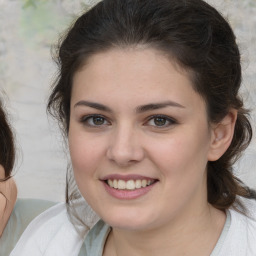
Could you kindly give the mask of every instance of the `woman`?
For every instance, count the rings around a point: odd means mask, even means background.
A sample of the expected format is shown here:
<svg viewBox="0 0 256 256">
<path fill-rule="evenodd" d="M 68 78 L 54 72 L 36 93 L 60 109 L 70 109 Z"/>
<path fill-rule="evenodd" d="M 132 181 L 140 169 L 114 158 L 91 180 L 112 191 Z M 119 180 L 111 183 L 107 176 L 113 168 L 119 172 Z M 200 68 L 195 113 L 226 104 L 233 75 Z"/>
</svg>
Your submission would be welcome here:
<svg viewBox="0 0 256 256">
<path fill-rule="evenodd" d="M 3 106 L 2 100 L 0 100 L 0 145 L 1 149 L 0 154 L 0 255 L 5 256 L 9 255 L 11 251 L 27 226 L 35 217 L 48 208 L 54 205 L 54 203 L 42 200 L 28 199 L 18 199 L 16 202 L 17 196 L 17 188 L 14 180 L 11 176 L 15 160 L 15 156 L 14 137 L 5 112 Z"/>
<path fill-rule="evenodd" d="M 60 72 L 49 100 L 48 109 L 58 118 L 68 140 L 73 172 L 79 193 L 68 193 L 68 207 L 59 205 L 43 214 L 29 227 L 11 255 L 26 255 L 30 252 L 34 255 L 120 255 L 219 255 L 256 255 L 255 241 L 256 237 L 255 202 L 255 194 L 233 175 L 232 166 L 252 138 L 252 129 L 241 99 L 238 94 L 241 82 L 240 56 L 233 32 L 228 23 L 213 7 L 200 0 L 103 0 L 76 21 L 60 44 L 58 55 Z M 91 228 L 90 222 L 77 223 L 89 213 L 78 206 L 80 193 L 101 219 Z"/>
</svg>

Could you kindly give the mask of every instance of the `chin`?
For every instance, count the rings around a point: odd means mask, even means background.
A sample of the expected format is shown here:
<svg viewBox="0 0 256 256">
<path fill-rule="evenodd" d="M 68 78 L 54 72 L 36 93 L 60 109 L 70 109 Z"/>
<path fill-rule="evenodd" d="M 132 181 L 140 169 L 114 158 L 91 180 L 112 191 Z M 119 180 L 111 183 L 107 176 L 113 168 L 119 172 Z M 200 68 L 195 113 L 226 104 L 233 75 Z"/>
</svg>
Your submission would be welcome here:
<svg viewBox="0 0 256 256">
<path fill-rule="evenodd" d="M 144 215 L 141 213 L 135 213 L 132 211 L 127 210 L 124 212 L 116 211 L 116 212 L 108 216 L 102 216 L 102 218 L 106 223 L 112 227 L 117 229 L 130 230 L 145 230 L 149 228 L 152 224 L 152 217 L 151 217 L 147 214 L 148 215 Z"/>
</svg>

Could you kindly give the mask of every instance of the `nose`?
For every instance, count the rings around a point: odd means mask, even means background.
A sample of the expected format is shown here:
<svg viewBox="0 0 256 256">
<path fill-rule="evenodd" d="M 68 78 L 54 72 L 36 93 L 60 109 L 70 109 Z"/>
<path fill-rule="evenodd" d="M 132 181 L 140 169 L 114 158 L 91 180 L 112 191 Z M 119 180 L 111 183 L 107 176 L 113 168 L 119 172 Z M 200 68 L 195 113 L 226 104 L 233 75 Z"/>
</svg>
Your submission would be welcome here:
<svg viewBox="0 0 256 256">
<path fill-rule="evenodd" d="M 134 129 L 126 127 L 120 127 L 113 131 L 109 145 L 109 146 L 107 150 L 107 158 L 112 161 L 114 161 L 117 165 L 122 166 L 128 166 L 134 163 L 139 162 L 144 158 L 144 150 L 142 145 L 141 145 L 138 132 Z"/>
</svg>

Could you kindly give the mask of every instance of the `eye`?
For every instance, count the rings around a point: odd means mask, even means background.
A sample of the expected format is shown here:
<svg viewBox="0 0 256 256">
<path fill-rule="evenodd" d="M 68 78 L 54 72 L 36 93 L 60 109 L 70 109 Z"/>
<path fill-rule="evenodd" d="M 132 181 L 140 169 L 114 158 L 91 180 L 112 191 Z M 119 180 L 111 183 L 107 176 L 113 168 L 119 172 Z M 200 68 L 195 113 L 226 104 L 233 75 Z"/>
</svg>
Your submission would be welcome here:
<svg viewBox="0 0 256 256">
<path fill-rule="evenodd" d="M 168 127 L 168 126 L 176 124 L 176 121 L 173 119 L 167 116 L 163 115 L 157 115 L 150 117 L 148 121 L 147 120 L 147 124 L 150 126 L 159 127 Z"/>
<path fill-rule="evenodd" d="M 82 117 L 81 122 L 86 125 L 88 126 L 95 127 L 104 126 L 109 125 L 109 123 L 103 116 L 99 115 L 87 115 L 89 116 Z"/>
</svg>

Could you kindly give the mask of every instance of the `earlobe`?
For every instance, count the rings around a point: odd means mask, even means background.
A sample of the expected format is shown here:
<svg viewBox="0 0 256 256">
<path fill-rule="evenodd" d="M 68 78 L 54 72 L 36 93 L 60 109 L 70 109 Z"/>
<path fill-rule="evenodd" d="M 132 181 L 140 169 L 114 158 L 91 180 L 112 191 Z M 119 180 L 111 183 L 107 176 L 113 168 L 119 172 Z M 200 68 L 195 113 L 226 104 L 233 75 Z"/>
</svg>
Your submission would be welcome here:
<svg viewBox="0 0 256 256">
<path fill-rule="evenodd" d="M 237 110 L 233 109 L 229 111 L 229 113 L 217 124 L 213 124 L 212 129 L 212 138 L 210 147 L 208 155 L 208 161 L 215 161 L 219 159 L 226 151 L 230 145 L 232 141 L 234 133 L 235 125 L 237 117 Z"/>
</svg>

